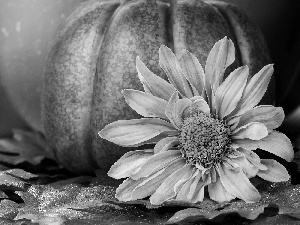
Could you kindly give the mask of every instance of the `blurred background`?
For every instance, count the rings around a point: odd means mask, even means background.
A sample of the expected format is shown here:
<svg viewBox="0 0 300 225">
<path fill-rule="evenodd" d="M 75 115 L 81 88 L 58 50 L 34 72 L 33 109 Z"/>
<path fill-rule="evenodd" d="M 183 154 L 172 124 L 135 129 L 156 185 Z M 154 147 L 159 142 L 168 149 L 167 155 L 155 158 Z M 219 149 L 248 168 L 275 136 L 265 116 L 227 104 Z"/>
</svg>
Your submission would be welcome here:
<svg viewBox="0 0 300 225">
<path fill-rule="evenodd" d="M 40 98 L 45 61 L 57 28 L 64 18 L 81 2 L 86 0 L 0 0 L 0 122 L 0 137 L 10 134 L 12 128 L 25 128 L 43 131 L 40 112 Z M 275 68 L 276 90 L 276 104 L 284 108 L 286 116 L 285 126 L 294 131 L 300 132 L 300 13 L 300 0 L 217 0 L 235 4 L 246 12 L 250 19 L 260 27 L 268 44 Z"/>
</svg>

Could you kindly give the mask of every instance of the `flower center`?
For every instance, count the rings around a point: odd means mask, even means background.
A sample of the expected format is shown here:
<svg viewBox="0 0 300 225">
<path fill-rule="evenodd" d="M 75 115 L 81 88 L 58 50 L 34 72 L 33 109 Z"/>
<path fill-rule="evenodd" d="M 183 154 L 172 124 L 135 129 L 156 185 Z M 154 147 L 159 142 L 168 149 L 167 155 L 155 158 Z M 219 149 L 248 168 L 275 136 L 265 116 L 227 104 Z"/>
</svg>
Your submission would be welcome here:
<svg viewBox="0 0 300 225">
<path fill-rule="evenodd" d="M 194 165 L 199 164 L 206 168 L 214 165 L 220 162 L 224 156 L 226 156 L 231 150 L 230 149 L 231 140 L 229 134 L 229 128 L 224 122 L 202 112 L 197 112 L 184 119 L 179 138 L 181 143 L 180 143 L 179 147 L 182 153 L 188 164 L 192 164 Z"/>
</svg>

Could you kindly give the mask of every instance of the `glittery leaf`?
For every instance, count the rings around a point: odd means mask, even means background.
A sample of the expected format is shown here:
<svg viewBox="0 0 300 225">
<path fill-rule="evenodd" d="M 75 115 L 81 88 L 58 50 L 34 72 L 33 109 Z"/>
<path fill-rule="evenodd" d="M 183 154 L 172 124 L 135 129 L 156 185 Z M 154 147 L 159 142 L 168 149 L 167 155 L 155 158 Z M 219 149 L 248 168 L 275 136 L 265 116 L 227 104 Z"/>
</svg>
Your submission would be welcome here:
<svg viewBox="0 0 300 225">
<path fill-rule="evenodd" d="M 37 175 L 30 173 L 27 172 L 21 169 L 12 169 L 10 170 L 1 171 L 0 174 L 0 189 L 4 190 L 22 190 L 22 191 L 26 190 L 29 186 L 27 182 L 24 180 L 26 180 L 37 177 Z"/>
<path fill-rule="evenodd" d="M 9 197 L 4 193 L 5 192 L 0 191 L 0 199 L 4 199 Z"/>
<path fill-rule="evenodd" d="M 18 209 L 18 214 L 13 220 L 28 219 L 33 223 L 46 224 L 101 224 L 105 225 L 114 224 L 133 224 L 137 223 L 142 224 L 162 224 L 167 221 L 167 219 L 171 217 L 171 214 L 167 214 L 161 215 L 154 210 L 142 209 L 132 205 L 124 205 L 120 206 L 107 202 L 114 199 L 115 188 L 101 185 L 90 187 L 85 187 L 78 185 L 71 184 L 58 188 L 54 188 L 49 185 L 34 185 L 26 192 L 17 192 L 17 194 L 21 196 L 25 203 L 25 206 Z"/>
<path fill-rule="evenodd" d="M 131 204 L 135 205 L 138 204 L 143 205 L 150 209 L 162 207 L 183 207 L 184 209 L 177 212 L 168 220 L 167 224 L 196 224 L 202 221 L 209 221 L 220 223 L 222 224 L 223 219 L 229 215 L 237 215 L 248 220 L 256 220 L 260 214 L 260 218 L 267 218 L 270 209 L 280 215 L 286 215 L 294 219 L 300 219 L 300 185 L 291 185 L 290 182 L 274 183 L 264 181 L 260 179 L 254 179 L 257 188 L 262 196 L 260 202 L 248 204 L 241 200 L 234 200 L 228 203 L 217 203 L 207 198 L 206 197 L 202 203 L 191 204 L 193 203 L 169 201 L 159 206 L 153 205 L 152 206 L 148 200 L 139 200 L 127 202 L 114 202 L 119 205 L 126 204 Z"/>
<path fill-rule="evenodd" d="M 20 205 L 10 200 L 2 200 L 0 203 L 0 217 L 2 218 L 11 219 L 15 218 L 15 217 L 18 213 L 18 209 L 20 206 Z"/>
</svg>

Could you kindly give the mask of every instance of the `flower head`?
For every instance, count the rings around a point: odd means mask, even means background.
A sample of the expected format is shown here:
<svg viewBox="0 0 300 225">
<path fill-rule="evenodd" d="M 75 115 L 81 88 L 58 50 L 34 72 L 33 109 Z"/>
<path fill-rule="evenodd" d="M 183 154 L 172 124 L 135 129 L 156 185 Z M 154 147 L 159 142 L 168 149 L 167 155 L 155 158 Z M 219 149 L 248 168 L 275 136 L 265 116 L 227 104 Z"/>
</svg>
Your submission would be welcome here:
<svg viewBox="0 0 300 225">
<path fill-rule="evenodd" d="M 237 68 L 224 79 L 225 69 L 235 61 L 234 46 L 231 40 L 225 37 L 214 45 L 209 55 L 204 69 L 193 54 L 186 50 L 182 51 L 178 58 L 174 54 L 168 47 L 162 45 L 159 51 L 159 64 L 169 78 L 168 82 L 157 76 L 148 69 L 138 57 L 136 63 L 139 79 L 143 85 L 145 92 L 127 89 L 122 92 L 128 105 L 138 113 L 146 118 L 127 120 L 119 120 L 108 125 L 99 132 L 99 136 L 122 146 L 140 146 L 146 144 L 155 144 L 153 149 L 131 151 L 122 156 L 111 168 L 108 174 L 115 179 L 128 178 L 117 188 L 116 197 L 122 201 L 127 201 L 140 199 L 150 196 L 150 202 L 157 205 L 169 200 L 184 201 L 195 203 L 203 201 L 205 188 L 207 188 L 210 198 L 218 202 L 225 202 L 237 198 L 241 199 L 247 202 L 258 202 L 261 195 L 248 179 L 258 176 L 268 181 L 275 182 L 287 181 L 290 177 L 283 165 L 272 159 L 262 159 L 253 151 L 258 148 L 274 154 L 288 161 L 293 159 L 293 150 L 290 140 L 283 134 L 274 130 L 283 123 L 284 115 L 282 108 L 268 105 L 257 106 L 267 89 L 273 70 L 272 64 L 265 66 L 249 80 L 249 70 L 247 66 Z"/>
</svg>

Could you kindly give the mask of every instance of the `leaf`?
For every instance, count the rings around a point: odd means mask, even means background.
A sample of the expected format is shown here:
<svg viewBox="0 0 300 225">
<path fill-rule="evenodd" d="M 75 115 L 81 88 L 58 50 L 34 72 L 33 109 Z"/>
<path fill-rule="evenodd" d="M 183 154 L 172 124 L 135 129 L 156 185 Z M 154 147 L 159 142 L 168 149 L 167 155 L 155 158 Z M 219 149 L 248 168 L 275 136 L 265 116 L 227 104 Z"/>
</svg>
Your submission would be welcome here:
<svg viewBox="0 0 300 225">
<path fill-rule="evenodd" d="M 0 199 L 5 199 L 9 197 L 4 193 L 5 192 L 0 191 Z"/>
<path fill-rule="evenodd" d="M 94 177 L 86 176 L 78 176 L 80 177 L 75 177 L 63 180 L 62 180 L 55 182 L 54 182 L 50 184 L 49 185 L 55 188 L 59 188 L 65 186 L 65 185 L 74 184 L 78 184 L 89 183 L 93 178 Z"/>
<path fill-rule="evenodd" d="M 286 215 L 295 219 L 300 219 L 300 185 L 291 185 L 290 182 L 272 183 L 256 178 L 251 180 L 256 182 L 256 187 L 260 192 L 262 197 L 259 202 L 250 204 L 240 200 L 234 200 L 228 203 L 217 203 L 212 200 L 205 198 L 203 202 L 194 204 L 193 203 L 169 201 L 159 206 L 153 205 L 150 204 L 149 200 L 139 200 L 127 202 L 114 202 L 119 205 L 124 204 L 143 205 L 150 209 L 164 207 L 183 207 L 184 209 L 177 212 L 167 221 L 167 224 L 191 224 L 209 220 L 213 222 L 222 223 L 224 218 L 229 215 L 237 214 L 241 217 L 249 220 L 253 220 L 257 219 L 259 215 L 264 215 L 266 210 L 267 209 L 271 208 L 277 212 L 276 214 L 282 215 Z"/>
<path fill-rule="evenodd" d="M 299 223 L 299 221 L 294 219 L 294 218 L 284 215 L 278 215 L 274 216 L 265 218 L 259 219 L 253 223 L 251 224 L 254 225 L 284 225 L 282 224 L 289 225 L 298 225 Z"/>
<path fill-rule="evenodd" d="M 24 180 L 27 180 L 37 177 L 37 175 L 27 172 L 21 169 L 12 169 L 10 170 L 1 171 L 0 174 L 0 190 L 19 190 L 24 191 L 28 189 L 29 187 L 29 183 Z"/>
<path fill-rule="evenodd" d="M 13 191 L 20 190 L 24 191 L 29 188 L 30 184 L 25 181 L 35 177 L 37 177 L 37 175 L 32 174 L 25 171 L 21 169 L 12 169 L 10 170 L 1 171 L 0 174 L 0 199 L 7 198 L 9 197 L 2 191 L 4 190 L 8 190 Z"/>
<path fill-rule="evenodd" d="M 167 214 L 162 216 L 153 210 L 147 210 L 143 211 L 136 207 L 126 205 L 120 206 L 107 202 L 114 199 L 115 188 L 101 185 L 90 187 L 83 187 L 79 185 L 72 184 L 70 185 L 66 185 L 60 188 L 54 188 L 49 185 L 34 185 L 29 188 L 27 192 L 17 192 L 25 202 L 25 205 L 19 209 L 18 213 L 14 220 L 27 219 L 31 220 L 32 223 L 47 224 L 101 224 L 105 225 L 116 224 L 164 224 L 157 222 L 161 221 L 166 222 L 171 215 Z"/>
<path fill-rule="evenodd" d="M 0 139 L 0 161 L 10 164 L 15 165 L 19 164 L 23 162 L 28 162 L 34 165 L 40 164 L 42 159 L 46 158 L 46 152 L 47 146 L 46 142 L 44 138 L 40 133 L 36 132 L 25 131 L 15 129 L 17 130 L 13 130 L 13 138 L 4 138 Z"/>
<path fill-rule="evenodd" d="M 8 200 L 2 200 L 0 203 L 0 217 L 3 218 L 7 219 L 11 219 L 15 218 L 15 217 L 18 213 L 19 204 L 16 203 L 12 201 Z"/>
</svg>

